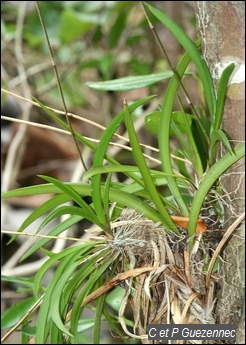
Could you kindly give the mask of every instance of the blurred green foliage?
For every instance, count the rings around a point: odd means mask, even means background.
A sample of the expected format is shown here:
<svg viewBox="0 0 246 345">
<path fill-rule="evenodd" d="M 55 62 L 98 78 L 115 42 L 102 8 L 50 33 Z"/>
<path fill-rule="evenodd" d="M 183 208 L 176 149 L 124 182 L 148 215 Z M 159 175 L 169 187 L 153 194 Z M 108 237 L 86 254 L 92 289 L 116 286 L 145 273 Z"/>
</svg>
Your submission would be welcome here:
<svg viewBox="0 0 246 345">
<path fill-rule="evenodd" d="M 147 24 L 140 10 L 140 3 L 132 1 L 97 1 L 93 2 L 83 1 L 41 1 L 40 6 L 53 51 L 55 56 L 55 60 L 62 83 L 63 90 L 68 106 L 74 108 L 88 104 L 88 94 L 90 90 L 83 83 L 89 80 L 107 80 L 122 76 L 147 74 L 153 73 L 155 64 L 157 66 L 158 61 L 154 61 L 148 36 L 146 32 Z M 42 99 L 53 103 L 53 105 L 60 104 L 60 98 L 54 78 L 54 73 L 50 63 L 48 49 L 39 20 L 34 2 L 27 7 L 23 31 L 23 41 L 24 63 L 26 70 L 33 66 L 47 62 L 47 66 L 40 66 L 39 73 L 30 73 L 29 82 L 32 87 L 33 95 Z M 3 49 L 2 62 L 11 79 L 17 76 L 13 61 L 15 38 L 17 27 L 18 6 L 12 2 L 3 2 L 2 7 L 2 43 Z"/>
</svg>

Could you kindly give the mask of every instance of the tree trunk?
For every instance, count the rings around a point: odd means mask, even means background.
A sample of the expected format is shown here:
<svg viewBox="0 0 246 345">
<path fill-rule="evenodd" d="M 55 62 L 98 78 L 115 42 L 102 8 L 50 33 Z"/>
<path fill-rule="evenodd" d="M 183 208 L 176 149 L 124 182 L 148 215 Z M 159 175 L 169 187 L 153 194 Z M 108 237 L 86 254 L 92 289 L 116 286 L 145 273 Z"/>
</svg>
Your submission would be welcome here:
<svg viewBox="0 0 246 345">
<path fill-rule="evenodd" d="M 233 62 L 236 64 L 235 72 L 228 88 L 227 96 L 224 113 L 223 129 L 227 134 L 230 140 L 233 140 L 232 146 L 238 142 L 244 140 L 245 116 L 245 83 L 244 79 L 245 21 L 245 2 L 241 1 L 196 1 L 194 4 L 202 42 L 203 54 L 209 66 L 211 72 L 213 76 L 216 87 L 222 71 L 229 64 Z M 224 260 L 220 267 L 218 287 L 216 293 L 217 301 L 215 310 L 218 324 L 237 324 L 237 337 L 236 344 L 245 344 L 244 333 L 245 329 L 244 324 L 244 299 L 245 293 L 244 286 L 245 278 L 244 271 L 245 267 L 244 244 L 244 225 L 241 223 L 225 247 L 222 254 Z M 224 175 L 221 181 L 223 189 L 227 195 L 225 195 L 225 222 L 223 226 L 225 231 L 244 211 L 244 168 L 242 159 Z M 223 149 L 221 149 L 221 155 L 223 155 Z"/>
</svg>

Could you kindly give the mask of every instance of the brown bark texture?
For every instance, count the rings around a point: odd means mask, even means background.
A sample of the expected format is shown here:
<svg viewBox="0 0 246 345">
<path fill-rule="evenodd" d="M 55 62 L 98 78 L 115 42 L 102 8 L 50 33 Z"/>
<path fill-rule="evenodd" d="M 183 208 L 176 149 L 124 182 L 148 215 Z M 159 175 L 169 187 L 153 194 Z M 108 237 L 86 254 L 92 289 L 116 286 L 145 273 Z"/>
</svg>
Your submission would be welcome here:
<svg viewBox="0 0 246 345">
<path fill-rule="evenodd" d="M 245 139 L 245 79 L 244 69 L 245 47 L 245 2 L 241 1 L 196 1 L 194 4 L 202 45 L 203 55 L 207 62 L 213 77 L 215 85 L 217 86 L 222 70 L 230 63 L 234 62 L 236 66 L 228 88 L 222 128 L 227 134 L 229 139 L 232 140 L 232 146 Z M 224 261 L 220 268 L 216 294 L 217 300 L 215 311 L 218 324 L 237 324 L 237 335 L 236 344 L 245 344 L 245 312 L 244 308 L 245 302 L 245 250 L 244 244 L 245 232 L 244 230 L 245 226 L 241 223 L 225 246 L 222 255 Z M 224 231 L 240 215 L 244 212 L 245 201 L 244 186 L 244 161 L 240 160 L 222 177 L 221 181 L 225 197 L 225 214 Z M 222 147 L 220 155 L 225 154 Z"/>
</svg>

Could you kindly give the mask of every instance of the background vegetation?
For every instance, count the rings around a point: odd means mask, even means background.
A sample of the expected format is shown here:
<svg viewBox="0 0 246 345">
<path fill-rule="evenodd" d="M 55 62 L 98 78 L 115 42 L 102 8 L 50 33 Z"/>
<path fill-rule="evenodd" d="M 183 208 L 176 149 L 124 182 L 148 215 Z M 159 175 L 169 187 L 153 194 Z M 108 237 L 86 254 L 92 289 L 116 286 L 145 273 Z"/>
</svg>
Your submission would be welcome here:
<svg viewBox="0 0 246 345">
<path fill-rule="evenodd" d="M 122 329 L 134 328 L 131 312 L 125 320 L 123 302 L 129 295 L 129 290 L 123 299 L 122 289 L 116 288 L 109 296 L 102 295 L 79 323 L 79 309 L 89 291 L 99 291 L 108 279 L 124 281 L 130 277 L 128 285 L 141 283 L 136 276 L 156 259 L 156 249 L 141 267 L 134 260 L 143 256 L 140 250 L 134 251 L 137 242 L 139 247 L 151 239 L 140 237 L 139 231 L 134 229 L 135 238 L 129 237 L 130 229 L 114 231 L 113 222 L 130 220 L 135 214 L 120 220 L 122 206 L 128 206 L 154 223 L 160 221 L 168 233 L 168 228 L 178 235 L 189 225 L 177 223 L 168 214 L 183 216 L 190 221 L 188 232 L 188 249 L 192 251 L 195 231 L 198 236 L 205 230 L 196 229 L 196 222 L 203 208 L 203 217 L 212 229 L 223 222 L 223 205 L 214 201 L 220 193 L 216 181 L 225 170 L 243 155 L 241 147 L 232 150 L 226 135 L 220 130 L 227 84 L 234 67 L 230 65 L 224 72 L 217 101 L 211 82 L 211 76 L 204 66 L 195 44 L 167 18 L 159 14 L 158 7 L 163 11 L 163 2 L 150 2 L 151 19 L 156 28 L 159 38 L 165 41 L 165 48 L 172 62 L 164 58 L 148 27 L 144 13 L 138 2 L 41 2 L 40 8 L 51 45 L 50 51 L 44 36 L 36 8 L 23 1 L 19 6 L 3 3 L 2 27 L 3 65 L 3 115 L 10 116 L 9 103 L 15 110 L 12 116 L 17 114 L 27 121 L 55 127 L 59 124 L 66 132 L 50 132 L 47 127 L 11 127 L 12 136 L 3 147 L 4 172 L 2 189 L 4 193 L 13 188 L 47 182 L 51 183 L 7 194 L 12 202 L 3 204 L 3 228 L 32 232 L 43 230 L 50 235 L 62 235 L 67 241 L 57 239 L 53 242 L 44 237 L 34 245 L 34 240 L 23 241 L 21 236 L 5 248 L 3 271 L 6 291 L 21 285 L 20 296 L 32 296 L 33 288 L 36 298 L 31 297 L 6 313 L 4 321 L 8 329 L 14 325 L 13 314 L 15 310 L 19 318 L 43 297 L 38 293 L 46 290 L 35 328 L 23 322 L 22 329 L 22 343 L 26 342 L 29 336 L 36 336 L 38 341 L 46 341 L 47 320 L 51 331 L 51 342 L 66 342 L 70 335 L 60 319 L 71 320 L 70 327 L 76 334 L 75 342 L 103 342 L 99 324 L 106 319 L 113 331 L 126 342 L 135 342 L 137 337 L 127 341 L 117 323 L 114 310 L 118 312 Z M 195 41 L 196 33 L 191 2 L 176 2 L 179 7 L 175 19 Z M 107 237 L 96 237 L 80 248 L 71 246 L 68 237 L 74 242 L 86 234 L 91 225 L 99 227 Z M 21 221 L 9 226 L 10 212 L 16 207 L 31 207 L 34 211 L 19 228 Z M 177 43 L 179 39 L 194 61 L 182 85 L 171 66 L 179 64 L 178 71 L 181 80 L 189 61 L 183 55 L 184 51 Z M 222 142 L 228 153 L 216 166 L 217 141 Z M 208 266 L 211 258 L 207 253 L 203 262 L 208 268 L 204 284 L 207 290 L 214 263 Z M 65 111 L 65 115 L 78 114 L 66 123 L 47 107 Z M 60 82 L 55 78 L 49 54 L 52 50 Z M 176 38 L 170 43 L 164 23 Z M 72 315 L 67 314 L 67 301 L 74 304 Z M 22 95 L 31 102 L 16 102 L 16 95 Z M 152 239 L 160 249 L 164 242 L 153 235 Z M 187 93 L 181 94 L 175 99 L 177 88 L 183 86 Z M 92 341 L 83 330 L 94 328 Z M 183 175 L 180 181 L 173 175 L 173 168 Z M 53 308 L 51 301 L 55 296 L 60 304 Z M 162 114 L 170 113 L 167 127 Z M 109 168 L 103 166 L 104 157 L 112 164 Z M 38 271 L 35 280 L 20 276 L 31 276 Z M 61 261 L 59 268 L 53 270 L 52 265 Z M 50 279 L 48 274 L 55 274 L 50 284 L 45 288 Z M 73 204 L 60 206 L 71 199 Z M 77 304 L 70 296 L 78 297 Z M 8 241 L 7 230 L 3 240 Z M 79 257 L 82 267 L 77 268 Z M 169 264 L 174 259 L 168 255 Z M 120 277 L 112 278 L 118 271 Z M 75 145 L 71 136 L 78 140 Z M 139 319 L 132 311 L 135 321 Z M 105 300 L 110 309 L 105 309 Z M 72 181 L 72 185 L 61 182 Z M 172 6 L 165 9 L 172 12 Z M 51 258 L 42 266 L 47 257 Z M 50 198 L 55 192 L 59 195 Z M 20 257 L 25 263 L 19 263 Z M 72 136 L 65 135 L 72 131 Z M 76 145 L 80 146 L 79 154 Z"/>
</svg>

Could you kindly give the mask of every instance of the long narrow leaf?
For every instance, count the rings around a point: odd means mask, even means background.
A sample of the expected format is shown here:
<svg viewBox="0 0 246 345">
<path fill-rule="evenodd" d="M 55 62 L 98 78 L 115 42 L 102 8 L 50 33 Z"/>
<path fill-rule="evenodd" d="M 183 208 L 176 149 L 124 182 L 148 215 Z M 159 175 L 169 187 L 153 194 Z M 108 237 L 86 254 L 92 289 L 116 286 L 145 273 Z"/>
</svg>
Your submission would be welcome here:
<svg viewBox="0 0 246 345">
<path fill-rule="evenodd" d="M 211 143 L 209 157 L 209 161 L 210 165 L 213 164 L 216 158 L 217 146 L 217 141 L 213 139 L 215 138 L 215 133 L 219 133 L 221 125 L 224 111 L 224 107 L 226 98 L 226 94 L 229 80 L 232 73 L 235 67 L 235 66 L 234 62 L 224 69 L 220 78 L 218 87 L 218 91 L 216 109 L 215 119 L 211 127 Z M 223 141 L 223 139 L 221 140 L 227 147 L 230 152 L 231 148 L 229 142 L 225 137 Z"/>
<path fill-rule="evenodd" d="M 53 291 L 55 288 L 57 281 L 57 280 L 63 273 L 66 267 L 66 266 L 71 259 L 71 254 L 67 256 L 66 256 L 62 263 L 59 266 L 56 270 L 52 280 L 46 290 L 40 309 L 37 321 L 36 343 L 44 344 L 46 343 L 47 329 L 47 321 L 51 322 L 50 310 L 52 303 L 51 298 Z M 71 335 L 65 327 L 61 330 L 66 334 Z"/>
<path fill-rule="evenodd" d="M 77 215 L 73 215 L 67 219 L 53 228 L 48 234 L 50 236 L 57 236 L 61 233 L 70 228 L 79 222 L 83 217 Z M 37 242 L 28 250 L 25 253 L 22 257 L 21 256 L 20 262 L 24 260 L 37 251 L 42 247 L 51 241 L 53 239 L 47 238 L 42 238 Z"/>
<path fill-rule="evenodd" d="M 67 330 L 62 320 L 62 316 L 64 319 L 69 305 L 69 299 L 68 301 L 64 300 L 65 295 L 63 293 L 65 289 L 65 286 L 67 282 L 77 266 L 78 266 L 78 262 L 77 260 L 81 253 L 79 249 L 76 253 L 71 256 L 70 260 L 66 260 L 64 264 L 65 269 L 64 270 L 62 274 L 60 275 L 56 281 L 56 285 L 51 295 L 52 303 L 50 307 L 51 311 L 51 316 L 54 322 L 58 328 L 62 331 L 66 333 Z M 70 335 L 69 333 L 66 334 Z"/>
<path fill-rule="evenodd" d="M 166 210 L 162 201 L 157 191 L 152 178 L 144 157 L 139 144 L 133 124 L 129 110 L 126 100 L 124 106 L 125 115 L 125 119 L 126 125 L 128 132 L 131 145 L 134 158 L 141 173 L 145 185 L 146 191 L 147 189 L 159 213 L 163 223 L 167 227 L 167 231 L 169 229 L 176 233 L 179 233 L 177 229 Z"/>
<path fill-rule="evenodd" d="M 104 243 L 103 242 L 97 241 L 98 242 L 92 241 L 88 243 L 83 243 L 81 246 L 71 247 L 65 249 L 61 252 L 54 255 L 46 261 L 36 274 L 34 284 L 34 292 L 36 296 L 41 286 L 41 281 L 45 273 L 57 262 L 63 258 L 75 252 L 80 250 L 80 255 L 87 253 L 89 250 L 97 244 Z"/>
<path fill-rule="evenodd" d="M 111 173 L 109 173 L 106 180 L 105 187 L 103 202 L 103 206 L 104 208 L 107 225 L 107 228 L 105 229 L 108 233 L 110 230 L 110 208 L 109 206 L 111 202 L 110 201 L 109 192 L 111 185 Z"/>
<path fill-rule="evenodd" d="M 52 209 L 70 200 L 70 197 L 64 194 L 60 194 L 53 197 L 39 206 L 27 217 L 18 230 L 20 233 L 28 227 L 28 226 L 48 212 Z M 18 235 L 13 235 L 11 239 L 8 243 L 9 244 L 15 240 Z"/>
<path fill-rule="evenodd" d="M 97 261 L 101 258 L 108 256 L 111 250 L 109 247 L 104 250 L 104 248 L 100 248 L 97 244 L 94 243 L 94 246 L 91 247 L 91 251 L 86 252 L 83 256 L 84 261 L 82 265 L 73 276 L 68 283 L 64 292 L 65 298 L 69 298 L 72 299 L 73 295 L 77 293 L 77 290 L 83 286 L 84 282 L 88 280 L 89 277 L 93 272 L 97 266 Z M 96 246 L 98 255 L 94 256 L 92 255 Z M 71 293 L 72 289 L 73 291 L 71 295 Z M 102 243 L 103 247 L 104 243 Z M 100 241 L 99 244 L 101 243 Z"/>
<path fill-rule="evenodd" d="M 170 18 L 166 14 L 146 3 L 144 4 L 151 12 L 156 18 L 158 18 L 167 29 L 170 30 L 175 37 L 180 43 L 188 54 L 195 65 L 203 86 L 204 92 L 210 113 L 211 119 L 214 119 L 215 115 L 216 107 L 216 95 L 212 77 L 208 67 L 204 58 L 199 50 L 196 45 L 182 29 Z"/>
<path fill-rule="evenodd" d="M 129 76 L 112 80 L 101 82 L 86 82 L 85 85 L 87 85 L 91 88 L 98 90 L 109 91 L 120 91 L 120 92 L 128 90 L 133 90 L 148 86 L 160 81 L 164 80 L 173 76 L 173 72 L 169 70 L 166 70 L 166 71 L 159 73 L 147 75 L 137 76 Z"/>
<path fill-rule="evenodd" d="M 110 200 L 113 202 L 117 202 L 119 206 L 123 207 L 127 207 L 131 208 L 147 217 L 154 222 L 163 221 L 161 215 L 148 205 L 140 198 L 130 193 L 123 190 L 118 190 L 114 188 L 110 188 Z M 21 196 L 37 194 L 56 193 L 61 193 L 60 189 L 52 184 L 41 185 L 22 188 L 10 191 L 4 193 L 3 197 L 7 198 L 8 197 Z M 82 196 L 91 196 L 91 188 L 88 184 L 78 183 L 65 183 L 70 186 L 75 190 Z M 104 191 L 104 187 L 102 185 L 102 192 Z"/>
<path fill-rule="evenodd" d="M 96 219 L 96 216 L 93 210 L 92 209 L 81 197 L 73 188 L 66 184 L 54 178 L 42 175 L 39 175 L 39 178 L 40 177 L 47 181 L 52 183 L 56 186 L 62 191 L 66 194 L 70 196 L 79 206 L 80 204 L 81 209 L 83 209 L 92 219 Z"/>
<path fill-rule="evenodd" d="M 124 119 L 124 111 L 121 111 L 110 123 L 107 128 L 104 132 L 101 138 L 95 153 L 93 163 L 93 168 L 101 167 L 107 151 L 109 143 L 117 129 L 121 123 Z M 100 222 L 106 226 L 105 212 L 103 208 L 103 204 L 101 192 L 101 175 L 93 176 L 91 183 L 92 189 L 92 194 L 91 192 L 94 207 L 97 213 Z M 131 106 L 131 112 L 137 108 L 154 97 L 155 96 L 149 96 L 133 103 Z"/>
<path fill-rule="evenodd" d="M 103 174 L 116 172 L 129 173 L 127 172 L 135 173 L 139 173 L 135 175 L 138 176 L 140 172 L 139 168 L 138 166 L 128 165 L 105 165 L 105 166 L 94 168 L 89 169 L 84 175 L 83 178 L 85 181 L 95 175 L 99 174 Z M 158 176 L 163 177 L 167 176 L 167 174 L 153 169 L 149 169 L 151 173 L 151 175 L 156 177 Z M 180 179 L 184 179 L 185 178 L 181 176 L 176 174 L 171 174 L 172 177 Z"/>
<path fill-rule="evenodd" d="M 42 223 L 39 230 L 49 223 L 51 221 L 56 218 L 66 214 L 71 215 L 76 215 L 81 216 L 81 219 L 84 218 L 97 225 L 102 228 L 103 228 L 103 225 L 99 222 L 97 217 L 95 215 L 88 213 L 88 211 L 79 207 L 75 206 L 61 206 L 50 213 Z"/>
<path fill-rule="evenodd" d="M 71 338 L 71 343 L 76 343 L 77 338 L 78 336 L 78 332 L 77 327 L 79 318 L 81 314 L 83 308 L 81 308 L 82 303 L 85 297 L 90 293 L 94 286 L 96 281 L 98 280 L 101 275 L 103 275 L 111 263 L 110 259 L 105 261 L 101 266 L 101 267 L 97 269 L 93 275 L 91 275 L 86 284 L 85 284 L 80 292 L 77 297 L 73 307 L 72 312 L 70 326 L 71 332 L 73 333 L 74 337 L 75 338 Z"/>
<path fill-rule="evenodd" d="M 189 244 L 191 249 L 194 242 L 194 238 L 193 236 L 195 232 L 197 220 L 203 203 L 209 191 L 212 187 L 218 178 L 232 165 L 244 156 L 245 148 L 243 144 L 238 144 L 234 149 L 235 154 L 232 155 L 228 152 L 213 165 L 206 174 L 197 191 L 194 197 L 191 208 L 190 213 L 190 217 L 188 231 L 188 236 L 190 240 Z"/>
<path fill-rule="evenodd" d="M 159 143 L 160 157 L 162 164 L 162 168 L 165 173 L 169 174 L 173 174 L 173 170 L 171 161 L 170 150 L 170 128 L 172 112 L 174 102 L 179 85 L 177 79 L 173 77 L 169 83 L 165 96 L 163 103 L 162 112 L 158 137 Z M 189 212 L 181 194 L 180 190 L 175 179 L 171 176 L 167 176 L 168 184 L 170 190 L 173 196 L 176 200 L 181 212 L 183 216 L 187 217 L 189 216 Z M 181 60 L 177 68 L 177 72 L 181 79 L 190 61 L 190 58 L 188 54 L 185 54 Z"/>
<path fill-rule="evenodd" d="M 101 329 L 101 325 L 103 317 L 103 312 L 105 301 L 106 295 L 104 294 L 98 298 L 96 302 L 96 306 L 95 321 L 93 329 L 93 344 L 98 344 L 100 343 Z M 97 288 L 104 284 L 103 277 L 103 276 L 100 276 L 97 283 Z"/>
<path fill-rule="evenodd" d="M 235 66 L 234 62 L 224 69 L 222 73 L 219 81 L 218 90 L 217 101 L 215 119 L 214 123 L 212 123 L 212 130 L 217 130 L 220 128 L 222 121 L 226 96 L 226 92 L 228 87 L 228 83 L 231 76 L 235 67 Z"/>
<path fill-rule="evenodd" d="M 196 120 L 192 120 L 192 116 L 183 112 L 177 112 L 175 113 L 180 115 L 183 119 L 182 123 L 183 125 L 184 132 L 186 133 L 187 139 L 185 140 L 183 135 L 177 124 L 173 121 L 171 121 L 171 129 L 173 129 L 176 135 L 176 136 L 180 143 L 185 156 L 192 164 L 192 168 L 196 173 L 199 179 L 201 177 L 203 173 L 203 169 L 199 153 L 194 139 L 193 134 L 191 123 Z"/>
</svg>

